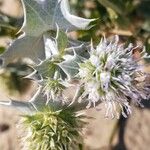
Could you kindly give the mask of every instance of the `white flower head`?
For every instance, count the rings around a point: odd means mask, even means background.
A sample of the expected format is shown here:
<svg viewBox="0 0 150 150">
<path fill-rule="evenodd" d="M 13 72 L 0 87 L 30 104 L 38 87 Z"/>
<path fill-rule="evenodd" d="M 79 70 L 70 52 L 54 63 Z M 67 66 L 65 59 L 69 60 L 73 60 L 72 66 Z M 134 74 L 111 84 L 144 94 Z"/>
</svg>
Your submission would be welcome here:
<svg viewBox="0 0 150 150">
<path fill-rule="evenodd" d="M 110 117 L 118 116 L 117 107 L 119 106 L 122 111 L 122 114 L 126 117 L 131 113 L 131 109 L 129 105 L 129 99 L 136 103 L 141 104 L 141 100 L 150 97 L 150 89 L 147 87 L 150 86 L 146 84 L 145 77 L 147 74 L 142 70 L 140 65 L 137 60 L 133 59 L 133 51 L 135 48 L 130 43 L 128 47 L 126 47 L 122 44 L 119 44 L 119 37 L 115 35 L 115 38 L 111 41 L 106 39 L 102 39 L 99 45 L 98 45 L 95 50 L 92 46 L 90 54 L 90 58 L 86 60 L 80 64 L 79 75 L 84 85 L 84 92 L 82 96 L 87 98 L 89 102 L 89 108 L 92 103 L 95 107 L 95 103 L 99 101 L 106 103 L 106 116 L 112 116 Z M 150 57 L 146 54 L 145 49 L 141 53 L 141 59 L 146 56 Z M 145 78 L 142 81 L 136 80 L 142 77 L 141 76 Z"/>
<path fill-rule="evenodd" d="M 44 85 L 43 92 L 45 96 L 46 94 L 47 99 L 47 103 L 51 100 L 55 101 L 58 100 L 65 100 L 66 98 L 63 94 L 63 90 L 68 86 L 65 81 L 63 81 L 60 79 L 54 79 L 48 78 L 44 81 Z"/>
</svg>

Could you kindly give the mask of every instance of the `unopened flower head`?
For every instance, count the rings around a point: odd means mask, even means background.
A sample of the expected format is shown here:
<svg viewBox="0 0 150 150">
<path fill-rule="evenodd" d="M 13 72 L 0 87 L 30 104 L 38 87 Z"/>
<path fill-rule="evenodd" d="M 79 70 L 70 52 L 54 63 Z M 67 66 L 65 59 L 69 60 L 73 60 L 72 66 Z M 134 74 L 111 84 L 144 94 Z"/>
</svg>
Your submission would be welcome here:
<svg viewBox="0 0 150 150">
<path fill-rule="evenodd" d="M 51 100 L 56 101 L 61 100 L 63 102 L 67 101 L 68 98 L 63 94 L 63 90 L 67 88 L 69 85 L 68 86 L 67 82 L 63 81 L 60 79 L 56 79 L 46 78 L 48 79 L 44 80 L 44 85 L 43 92 L 47 97 L 47 102 L 49 102 Z"/>
<path fill-rule="evenodd" d="M 86 123 L 84 122 L 80 119 L 85 117 L 83 115 L 78 116 L 73 110 L 69 109 L 59 110 L 55 110 L 54 108 L 46 107 L 43 110 L 39 111 L 32 115 L 27 115 L 23 116 L 22 120 L 20 121 L 19 126 L 23 132 L 21 131 L 22 143 L 23 148 L 21 149 L 28 150 L 60 150 L 64 149 L 68 150 L 81 149 L 79 148 L 82 144 L 82 133 L 81 133 L 83 125 Z M 24 134 L 23 138 L 22 134 Z"/>
<path fill-rule="evenodd" d="M 48 77 L 46 81 L 45 79 L 45 86 L 43 90 L 45 94 L 46 94 L 48 99 L 51 98 L 49 99 L 54 99 L 55 95 L 56 95 L 61 92 L 62 92 L 62 91 L 65 87 L 61 84 L 59 80 L 56 80 L 49 78 Z"/>
<path fill-rule="evenodd" d="M 127 117 L 127 115 L 131 113 L 131 111 L 129 103 L 129 99 L 132 99 L 135 103 L 141 104 L 141 100 L 148 98 L 150 90 L 146 84 L 145 79 L 147 74 L 142 71 L 140 64 L 139 66 L 138 60 L 134 59 L 133 54 L 134 47 L 130 43 L 126 48 L 123 44 L 119 44 L 119 38 L 117 35 L 111 42 L 103 38 L 95 50 L 91 45 L 90 58 L 80 64 L 79 75 L 83 82 L 84 87 L 84 91 L 81 98 L 87 98 L 89 102 L 88 108 L 91 104 L 95 105 L 99 101 L 105 102 L 106 110 L 106 115 L 107 117 L 111 115 L 112 117 L 119 116 L 117 110 L 117 106 L 120 107 L 124 116 Z M 141 58 L 147 56 L 144 49 L 141 53 Z M 143 77 L 143 81 L 140 81 L 141 77 Z"/>
</svg>

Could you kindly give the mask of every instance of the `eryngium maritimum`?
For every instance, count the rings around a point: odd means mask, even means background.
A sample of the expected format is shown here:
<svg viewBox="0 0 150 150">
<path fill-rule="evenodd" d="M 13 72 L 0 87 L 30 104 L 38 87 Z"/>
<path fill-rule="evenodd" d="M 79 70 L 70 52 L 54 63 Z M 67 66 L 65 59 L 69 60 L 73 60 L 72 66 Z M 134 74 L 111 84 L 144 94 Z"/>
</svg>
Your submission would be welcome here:
<svg viewBox="0 0 150 150">
<path fill-rule="evenodd" d="M 81 120 L 85 117 L 80 115 L 78 115 L 71 109 L 58 110 L 58 111 L 54 110 L 51 108 L 46 108 L 41 111 L 36 112 L 35 114 L 22 116 L 23 117 L 19 125 L 24 128 L 23 135 L 26 131 L 26 136 L 24 137 L 25 136 L 22 137 L 23 143 L 23 150 L 79 150 L 82 145 L 82 129 L 84 124 L 86 123 Z"/>
<path fill-rule="evenodd" d="M 137 62 L 140 60 L 134 59 L 133 54 L 134 47 L 130 43 L 126 48 L 123 44 L 119 44 L 119 37 L 115 36 L 113 40 L 109 41 L 104 38 L 95 49 L 91 45 L 90 58 L 80 64 L 79 75 L 83 82 L 84 90 L 83 94 L 82 94 L 81 98 L 87 98 L 90 104 L 86 107 L 90 107 L 93 103 L 94 106 L 97 102 L 105 102 L 106 110 L 106 117 L 110 116 L 112 117 L 116 116 L 119 117 L 118 108 L 121 108 L 123 117 L 127 117 L 127 115 L 131 114 L 131 109 L 129 103 L 130 98 L 132 101 L 141 105 L 141 99 L 148 99 L 150 95 L 150 90 L 149 85 L 146 84 L 146 78 L 147 74 L 143 71 L 141 65 Z M 141 53 L 141 58 L 148 57 L 144 49 Z"/>
</svg>

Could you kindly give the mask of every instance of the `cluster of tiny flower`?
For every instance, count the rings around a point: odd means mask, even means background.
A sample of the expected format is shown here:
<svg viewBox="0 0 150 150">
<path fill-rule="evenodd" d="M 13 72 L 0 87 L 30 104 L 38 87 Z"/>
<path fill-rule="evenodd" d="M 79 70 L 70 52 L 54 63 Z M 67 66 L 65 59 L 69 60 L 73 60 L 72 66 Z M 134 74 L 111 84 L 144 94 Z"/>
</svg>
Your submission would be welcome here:
<svg viewBox="0 0 150 150">
<path fill-rule="evenodd" d="M 149 85 L 146 84 L 146 78 L 147 74 L 142 69 L 141 65 L 137 62 L 139 62 L 139 60 L 133 58 L 133 51 L 135 48 L 130 44 L 125 48 L 124 44 L 119 44 L 119 37 L 115 36 L 113 40 L 110 41 L 104 38 L 95 49 L 91 45 L 90 58 L 85 61 L 79 65 L 80 67 L 79 72 L 79 76 L 82 80 L 83 85 L 84 87 L 84 91 L 80 99 L 88 98 L 89 103 L 87 107 L 90 107 L 92 103 L 95 107 L 96 102 L 105 102 L 106 110 L 106 117 L 111 116 L 112 118 L 115 116 L 120 117 L 118 112 L 121 108 L 122 115 L 125 117 L 131 113 L 131 109 L 129 103 L 130 98 L 134 102 L 142 105 L 141 102 L 142 99 L 148 99 L 150 95 L 150 90 Z M 141 53 L 141 59 L 148 56 L 144 49 Z"/>
</svg>

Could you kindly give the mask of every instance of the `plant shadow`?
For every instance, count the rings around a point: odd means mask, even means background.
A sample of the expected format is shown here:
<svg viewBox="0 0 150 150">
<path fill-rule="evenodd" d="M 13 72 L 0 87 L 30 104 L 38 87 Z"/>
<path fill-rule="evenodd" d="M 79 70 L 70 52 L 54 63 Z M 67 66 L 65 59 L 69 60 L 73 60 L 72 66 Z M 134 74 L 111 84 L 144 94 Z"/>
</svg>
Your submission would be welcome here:
<svg viewBox="0 0 150 150">
<path fill-rule="evenodd" d="M 128 118 L 124 118 L 122 115 L 118 123 L 119 130 L 118 137 L 119 141 L 118 142 L 115 146 L 110 149 L 112 150 L 128 150 L 126 146 L 124 138 L 126 130 L 126 126 L 128 121 Z M 150 100 L 143 100 L 142 103 L 144 107 L 144 108 L 139 107 L 139 109 L 150 109 Z"/>
</svg>

